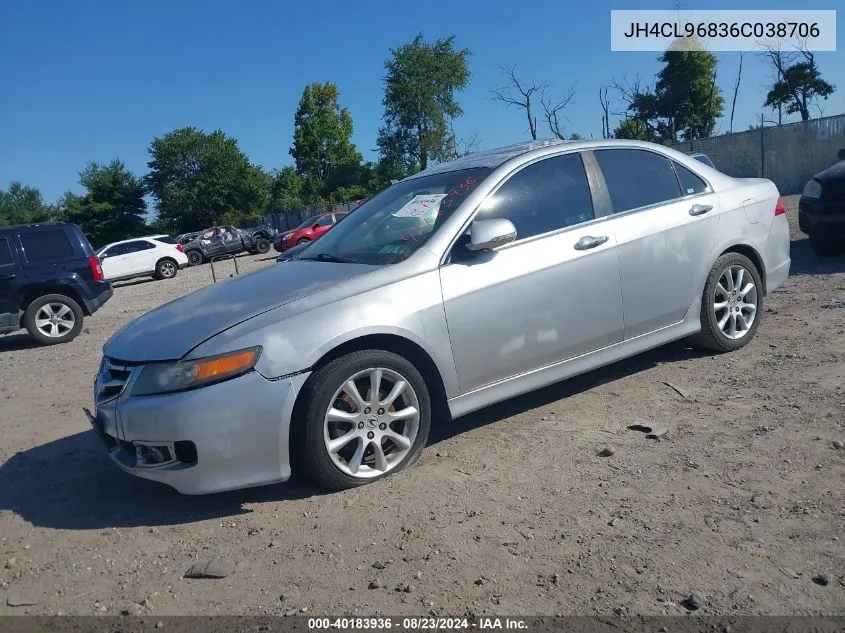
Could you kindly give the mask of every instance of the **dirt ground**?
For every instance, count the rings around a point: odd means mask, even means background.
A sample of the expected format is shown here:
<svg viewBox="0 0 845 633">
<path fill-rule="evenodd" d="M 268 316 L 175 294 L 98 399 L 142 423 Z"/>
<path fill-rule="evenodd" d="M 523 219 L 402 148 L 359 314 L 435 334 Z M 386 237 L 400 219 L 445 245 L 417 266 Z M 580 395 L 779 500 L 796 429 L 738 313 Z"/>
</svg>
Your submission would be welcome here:
<svg viewBox="0 0 845 633">
<path fill-rule="evenodd" d="M 163 486 L 126 476 L 110 463 L 81 410 L 92 403 L 92 385 L 104 342 L 119 326 L 167 300 L 212 282 L 209 266 L 187 269 L 168 282 L 124 282 L 71 345 L 35 348 L 24 333 L 0 337 L 0 614 L 342 614 L 381 615 L 686 614 L 681 602 L 693 591 L 702 597 L 702 614 L 845 614 L 845 451 L 833 442 L 845 442 L 845 309 L 824 306 L 845 299 L 845 258 L 818 260 L 795 225 L 795 198 L 787 201 L 793 230 L 791 279 L 768 298 L 757 339 L 737 353 L 713 357 L 672 345 L 448 423 L 437 423 L 421 460 L 411 469 L 354 491 L 324 495 L 300 482 L 204 497 L 184 497 Z M 235 562 L 236 572 L 221 580 L 182 578 L 194 559 L 217 556 Z M 660 442 L 626 427 L 639 423 L 661 423 L 670 430 Z M 273 263 L 271 256 L 241 257 L 241 272 Z M 616 449 L 611 457 L 596 456 L 605 443 Z M 7 606 L 22 599 L 32 606 Z"/>
</svg>

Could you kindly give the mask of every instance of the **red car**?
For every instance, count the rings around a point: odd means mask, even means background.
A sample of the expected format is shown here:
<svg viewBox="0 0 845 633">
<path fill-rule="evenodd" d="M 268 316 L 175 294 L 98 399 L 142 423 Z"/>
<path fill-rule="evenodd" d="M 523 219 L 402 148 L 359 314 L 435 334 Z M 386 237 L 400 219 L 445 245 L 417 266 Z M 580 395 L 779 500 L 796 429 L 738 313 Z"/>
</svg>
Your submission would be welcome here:
<svg viewBox="0 0 845 633">
<path fill-rule="evenodd" d="M 349 213 L 346 211 L 336 211 L 323 213 L 309 217 L 306 221 L 296 228 L 281 234 L 274 241 L 273 246 L 276 251 L 281 253 L 294 246 L 315 240 L 325 233 L 345 217 Z"/>
</svg>

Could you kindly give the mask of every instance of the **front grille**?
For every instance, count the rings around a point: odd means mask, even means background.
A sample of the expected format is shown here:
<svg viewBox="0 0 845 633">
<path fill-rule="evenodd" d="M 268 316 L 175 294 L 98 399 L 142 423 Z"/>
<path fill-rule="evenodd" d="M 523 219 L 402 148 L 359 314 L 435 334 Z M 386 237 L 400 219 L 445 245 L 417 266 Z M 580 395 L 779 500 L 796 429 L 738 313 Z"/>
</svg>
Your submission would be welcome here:
<svg viewBox="0 0 845 633">
<path fill-rule="evenodd" d="M 95 401 L 97 405 L 106 403 L 116 398 L 122 393 L 132 374 L 133 368 L 119 364 L 105 356 L 102 361 L 95 383 Z"/>
</svg>

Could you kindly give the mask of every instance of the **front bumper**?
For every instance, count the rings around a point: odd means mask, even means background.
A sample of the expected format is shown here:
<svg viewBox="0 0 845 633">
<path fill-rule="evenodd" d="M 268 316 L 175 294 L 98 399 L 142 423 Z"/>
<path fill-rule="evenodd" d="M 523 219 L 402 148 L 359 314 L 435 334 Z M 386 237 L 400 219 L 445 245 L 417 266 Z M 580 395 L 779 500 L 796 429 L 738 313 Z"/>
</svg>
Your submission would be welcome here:
<svg viewBox="0 0 845 633">
<path fill-rule="evenodd" d="M 824 225 L 824 231 L 832 230 L 845 232 L 845 203 L 836 204 L 816 198 L 807 198 L 802 196 L 799 201 L 799 227 L 802 232 L 808 235 L 819 225 Z"/>
<path fill-rule="evenodd" d="M 191 391 L 162 395 L 133 397 L 124 394 L 99 406 L 91 421 L 107 448 L 109 456 L 116 465 L 129 474 L 165 484 L 184 494 L 207 494 L 286 481 L 290 475 L 289 444 L 289 425 L 295 399 L 304 377 L 268 380 L 254 371 L 240 377 Z M 169 447 L 173 460 L 161 465 L 144 465 L 137 457 L 139 445 L 147 447 Z M 131 389 L 131 378 L 126 389 Z"/>
</svg>

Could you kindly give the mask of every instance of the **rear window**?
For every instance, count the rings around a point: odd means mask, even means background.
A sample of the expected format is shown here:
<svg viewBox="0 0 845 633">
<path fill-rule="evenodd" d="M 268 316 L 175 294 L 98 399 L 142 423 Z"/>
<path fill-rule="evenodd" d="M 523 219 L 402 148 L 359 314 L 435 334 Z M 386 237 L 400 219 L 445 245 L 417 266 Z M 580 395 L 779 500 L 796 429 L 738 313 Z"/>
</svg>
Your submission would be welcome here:
<svg viewBox="0 0 845 633">
<path fill-rule="evenodd" d="M 154 238 L 157 242 L 174 245 L 177 244 L 177 240 L 171 237 L 167 236 L 166 236 Z"/>
<path fill-rule="evenodd" d="M 12 256 L 8 239 L 4 236 L 0 236 L 0 266 L 8 265 L 13 263 Z"/>
<path fill-rule="evenodd" d="M 57 229 L 20 234 L 20 238 L 28 263 L 40 263 L 75 256 L 73 247 L 65 232 Z"/>
</svg>

